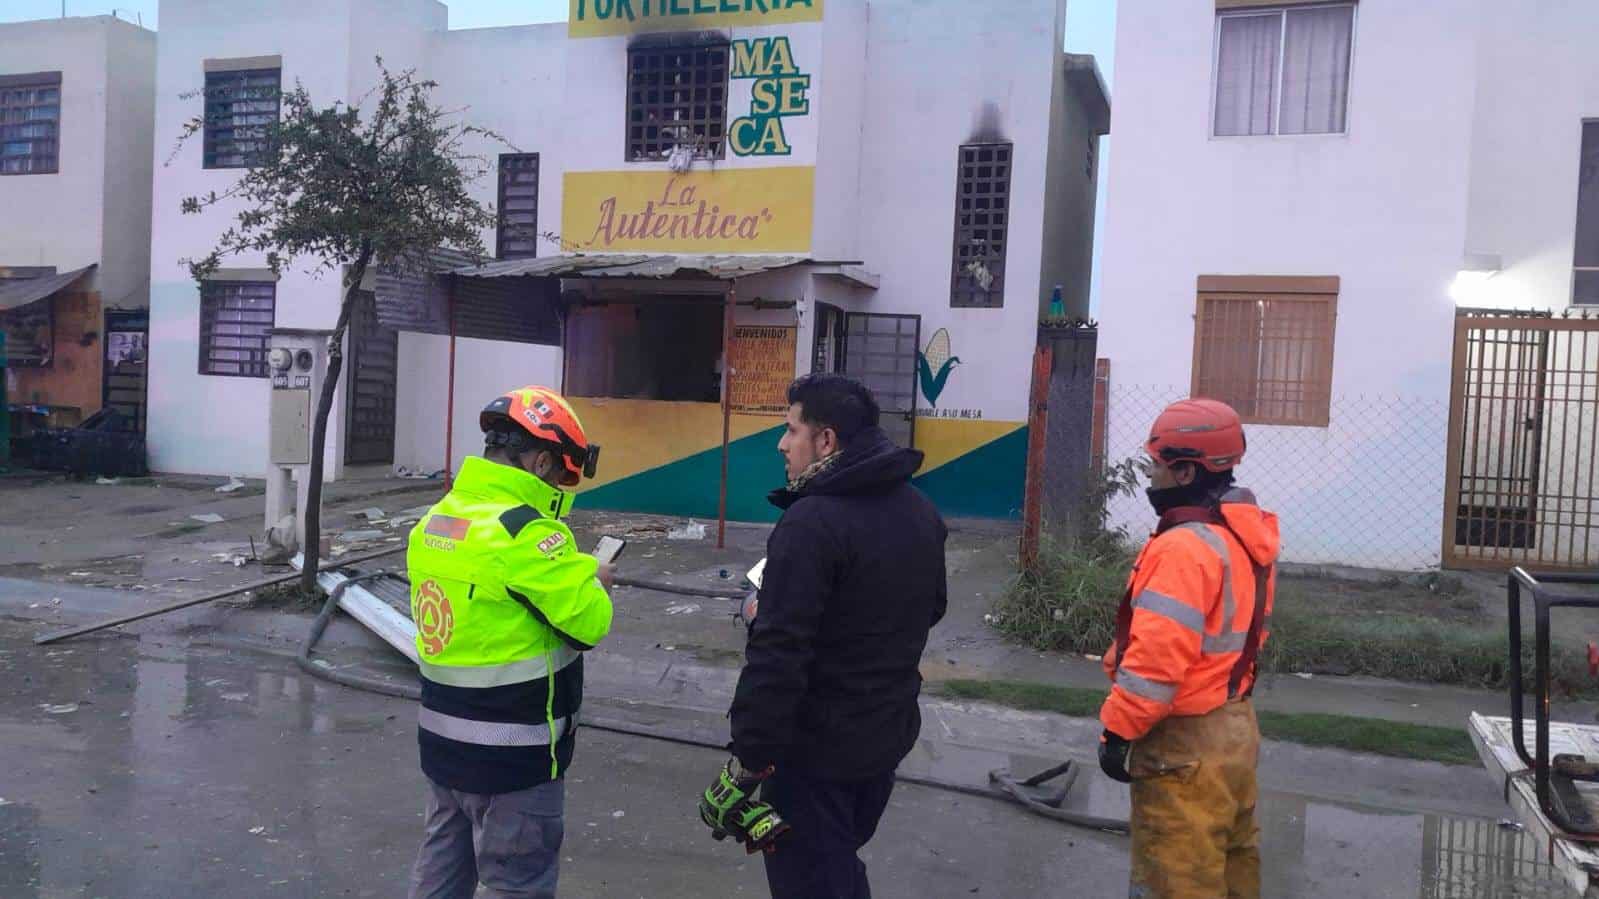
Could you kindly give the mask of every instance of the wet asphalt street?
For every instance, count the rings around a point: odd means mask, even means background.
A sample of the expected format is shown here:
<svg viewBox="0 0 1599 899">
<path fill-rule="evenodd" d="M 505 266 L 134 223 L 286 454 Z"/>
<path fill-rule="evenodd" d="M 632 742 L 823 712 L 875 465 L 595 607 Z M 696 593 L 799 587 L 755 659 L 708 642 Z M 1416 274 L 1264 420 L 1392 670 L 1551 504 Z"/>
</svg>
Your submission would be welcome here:
<svg viewBox="0 0 1599 899">
<path fill-rule="evenodd" d="M 421 779 L 416 767 L 412 705 L 309 680 L 283 658 L 185 645 L 171 635 L 103 635 L 41 649 L 30 642 L 40 625 L 0 617 L 0 673 L 10 688 L 0 697 L 0 897 L 401 897 L 421 820 Z M 561 894 L 565 897 L 676 899 L 766 895 L 759 863 L 708 837 L 693 811 L 695 796 L 723 759 L 713 751 L 586 730 L 570 778 Z M 1262 804 L 1267 897 L 1356 897 L 1561 897 L 1524 838 L 1487 820 L 1361 809 L 1276 793 Z M 877 898 L 1125 896 L 1126 840 L 1068 829 L 1005 804 L 903 784 L 866 855 Z"/>
</svg>

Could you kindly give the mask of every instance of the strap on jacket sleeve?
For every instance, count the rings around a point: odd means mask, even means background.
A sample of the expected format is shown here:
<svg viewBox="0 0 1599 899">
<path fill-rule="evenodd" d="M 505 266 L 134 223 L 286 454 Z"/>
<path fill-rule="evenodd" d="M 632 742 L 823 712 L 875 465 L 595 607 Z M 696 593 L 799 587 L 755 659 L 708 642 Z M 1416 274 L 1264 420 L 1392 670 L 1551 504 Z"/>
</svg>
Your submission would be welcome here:
<svg viewBox="0 0 1599 899">
<path fill-rule="evenodd" d="M 1115 673 L 1115 684 L 1101 711 L 1101 719 L 1106 728 L 1126 739 L 1136 740 L 1169 714 L 1173 702 L 1201 655 L 1207 608 L 1221 589 L 1221 561 L 1193 535 L 1173 533 L 1152 549 L 1145 561 L 1146 575 L 1132 592 L 1133 617 L 1128 640 Z"/>
</svg>

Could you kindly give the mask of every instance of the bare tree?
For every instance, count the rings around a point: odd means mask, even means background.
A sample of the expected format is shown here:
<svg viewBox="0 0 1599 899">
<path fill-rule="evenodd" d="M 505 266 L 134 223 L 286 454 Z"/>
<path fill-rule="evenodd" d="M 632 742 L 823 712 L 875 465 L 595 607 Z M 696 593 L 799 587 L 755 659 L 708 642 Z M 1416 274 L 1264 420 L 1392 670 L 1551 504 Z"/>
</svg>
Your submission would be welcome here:
<svg viewBox="0 0 1599 899">
<path fill-rule="evenodd" d="M 434 81 L 419 79 L 413 70 L 392 73 L 377 59 L 382 82 L 356 103 L 317 107 L 301 85 L 283 95 L 280 120 L 250 135 L 260 141 L 260 161 L 226 192 L 184 198 L 181 211 L 197 215 L 218 204 L 242 207 L 210 253 L 198 259 L 184 259 L 197 283 L 205 280 L 231 255 L 260 254 L 275 273 L 298 259 L 314 260 L 314 272 L 341 270 L 343 291 L 339 312 L 328 346 L 329 364 L 314 416 L 307 505 L 302 587 L 314 591 L 319 563 L 321 501 L 327 424 L 343 363 L 343 340 L 364 275 L 375 264 L 411 271 L 423 267 L 432 251 L 445 246 L 484 256 L 481 230 L 493 224 L 493 212 L 469 196 L 468 185 L 492 169 L 490 160 L 462 148 L 472 135 L 500 139 L 493 132 L 464 123 L 458 111 L 440 110 L 431 100 Z M 204 132 L 204 114 L 186 123 L 178 146 Z"/>
</svg>

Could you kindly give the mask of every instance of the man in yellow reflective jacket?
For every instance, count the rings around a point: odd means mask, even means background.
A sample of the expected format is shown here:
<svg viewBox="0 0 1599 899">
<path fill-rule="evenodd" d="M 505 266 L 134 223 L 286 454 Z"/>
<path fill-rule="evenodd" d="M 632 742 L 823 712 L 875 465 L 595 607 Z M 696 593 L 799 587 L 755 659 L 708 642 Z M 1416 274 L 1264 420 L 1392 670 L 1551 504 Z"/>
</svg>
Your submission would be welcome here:
<svg viewBox="0 0 1599 899">
<path fill-rule="evenodd" d="M 607 635 L 612 620 L 610 567 L 579 551 L 563 518 L 573 498 L 564 489 L 593 474 L 599 447 L 589 442 L 575 413 L 559 395 L 546 388 L 527 386 L 495 399 L 479 417 L 485 436 L 485 456 L 467 458 L 449 493 L 411 531 L 407 557 L 422 687 L 418 734 L 422 770 L 429 781 L 426 833 L 413 870 L 409 895 L 415 899 L 471 899 L 480 881 L 490 895 L 510 899 L 554 899 L 563 825 L 564 775 L 572 759 L 582 691 L 583 654 Z"/>
</svg>

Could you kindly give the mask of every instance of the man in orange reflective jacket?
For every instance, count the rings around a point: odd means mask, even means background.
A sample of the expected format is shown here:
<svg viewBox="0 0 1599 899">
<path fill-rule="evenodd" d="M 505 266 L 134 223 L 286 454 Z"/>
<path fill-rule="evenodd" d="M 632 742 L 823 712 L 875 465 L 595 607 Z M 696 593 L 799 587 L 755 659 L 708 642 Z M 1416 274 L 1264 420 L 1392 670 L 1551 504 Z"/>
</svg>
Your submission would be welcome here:
<svg viewBox="0 0 1599 899">
<path fill-rule="evenodd" d="M 1258 508 L 1250 491 L 1233 485 L 1233 470 L 1245 453 L 1245 439 L 1239 415 L 1224 402 L 1192 398 L 1171 405 L 1156 419 L 1147 443 L 1150 501 L 1160 518 L 1155 533 L 1138 556 L 1118 612 L 1115 640 L 1104 660 L 1114 688 L 1101 709 L 1100 765 L 1111 778 L 1131 784 L 1131 896 L 1135 899 L 1254 899 L 1260 895 L 1259 830 L 1255 822 L 1259 731 L 1250 699 L 1259 649 L 1269 632 L 1279 541 L 1276 515 Z"/>
</svg>

